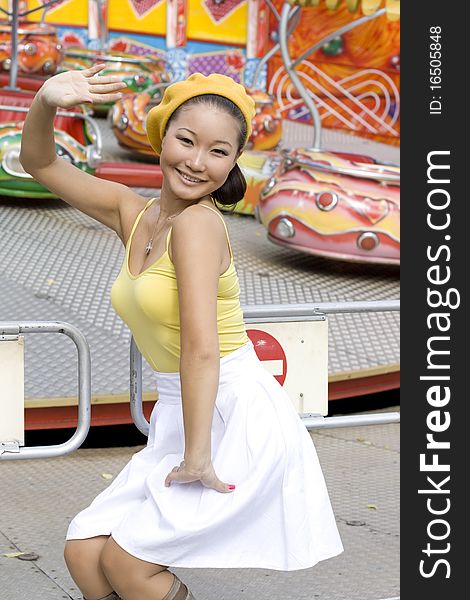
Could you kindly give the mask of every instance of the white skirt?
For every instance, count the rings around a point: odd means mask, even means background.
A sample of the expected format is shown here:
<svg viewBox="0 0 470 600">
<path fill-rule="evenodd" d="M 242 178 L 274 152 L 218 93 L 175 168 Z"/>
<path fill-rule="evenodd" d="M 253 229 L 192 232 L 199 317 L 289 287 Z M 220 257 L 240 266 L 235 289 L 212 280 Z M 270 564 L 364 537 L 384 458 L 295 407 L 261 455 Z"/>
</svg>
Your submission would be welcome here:
<svg viewBox="0 0 470 600">
<path fill-rule="evenodd" d="M 220 360 L 220 380 L 212 423 L 212 462 L 219 480 L 237 486 L 233 492 L 223 493 L 205 487 L 198 481 L 165 487 L 164 482 L 169 472 L 184 459 L 184 438 L 182 405 L 179 373 L 155 373 L 159 398 L 152 411 L 147 446 L 135 454 L 106 490 L 72 520 L 66 536 L 67 540 L 109 535 L 128 553 L 140 559 L 169 567 L 204 568 L 260 568 L 287 571 L 309 568 L 318 562 L 339 554 L 343 549 L 322 472 L 312 440 L 283 387 L 263 368 L 251 341 Z"/>
</svg>

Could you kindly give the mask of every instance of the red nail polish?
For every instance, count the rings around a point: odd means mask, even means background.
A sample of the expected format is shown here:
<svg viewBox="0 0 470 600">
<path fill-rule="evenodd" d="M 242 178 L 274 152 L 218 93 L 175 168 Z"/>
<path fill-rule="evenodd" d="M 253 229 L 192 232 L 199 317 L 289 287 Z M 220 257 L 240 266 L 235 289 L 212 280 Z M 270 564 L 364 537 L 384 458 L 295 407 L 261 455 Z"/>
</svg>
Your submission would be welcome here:
<svg viewBox="0 0 470 600">
<path fill-rule="evenodd" d="M 235 489 L 235 485 L 230 485 L 228 486 L 230 490 L 231 488 L 232 490 Z"/>
</svg>

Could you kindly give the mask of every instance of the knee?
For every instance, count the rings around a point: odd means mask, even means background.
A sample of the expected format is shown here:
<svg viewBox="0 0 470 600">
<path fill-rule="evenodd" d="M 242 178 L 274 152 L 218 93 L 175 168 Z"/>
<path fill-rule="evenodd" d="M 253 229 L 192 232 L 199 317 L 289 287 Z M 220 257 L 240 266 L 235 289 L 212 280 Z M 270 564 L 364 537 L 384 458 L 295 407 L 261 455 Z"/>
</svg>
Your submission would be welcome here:
<svg viewBox="0 0 470 600">
<path fill-rule="evenodd" d="M 72 568 L 82 568 L 90 564 L 96 564 L 98 561 L 99 554 L 107 538 L 97 537 L 99 538 L 83 539 L 79 539 L 67 540 L 64 547 L 64 559 L 69 569 Z"/>
<path fill-rule="evenodd" d="M 69 540 L 65 542 L 64 553 L 64 559 L 66 563 L 69 568 L 80 563 L 83 559 L 83 552 L 80 544 L 76 544 L 76 540 Z"/>
</svg>

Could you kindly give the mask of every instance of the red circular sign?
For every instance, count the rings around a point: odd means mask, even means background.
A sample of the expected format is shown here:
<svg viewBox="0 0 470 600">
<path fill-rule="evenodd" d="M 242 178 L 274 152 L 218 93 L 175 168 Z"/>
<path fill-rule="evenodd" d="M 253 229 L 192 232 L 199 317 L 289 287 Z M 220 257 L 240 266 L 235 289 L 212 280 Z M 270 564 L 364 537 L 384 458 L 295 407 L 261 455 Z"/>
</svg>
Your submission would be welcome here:
<svg viewBox="0 0 470 600">
<path fill-rule="evenodd" d="M 283 386 L 287 373 L 287 361 L 285 353 L 281 345 L 275 337 L 265 331 L 254 329 L 247 329 L 247 334 L 254 346 L 257 355 L 260 361 L 282 361 L 282 366 L 273 373 L 273 375 L 278 382 Z"/>
</svg>

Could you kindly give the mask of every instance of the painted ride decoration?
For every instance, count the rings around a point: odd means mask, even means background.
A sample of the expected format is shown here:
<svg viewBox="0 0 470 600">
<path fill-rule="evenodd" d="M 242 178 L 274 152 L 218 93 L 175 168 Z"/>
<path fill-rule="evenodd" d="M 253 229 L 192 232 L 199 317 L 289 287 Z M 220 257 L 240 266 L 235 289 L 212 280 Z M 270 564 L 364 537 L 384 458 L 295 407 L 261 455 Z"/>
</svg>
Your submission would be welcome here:
<svg viewBox="0 0 470 600">
<path fill-rule="evenodd" d="M 282 137 L 282 119 L 277 101 L 267 93 L 257 90 L 246 89 L 255 102 L 255 107 L 256 113 L 252 123 L 252 133 L 247 144 L 247 148 L 251 150 L 271 150 L 277 147 Z"/>
<path fill-rule="evenodd" d="M 49 76 L 55 73 L 62 63 L 64 56 L 62 45 L 59 41 L 56 28 L 46 24 L 23 21 L 18 25 L 18 67 L 21 73 Z M 11 24 L 7 21 L 0 21 L 0 70 L 9 71 L 11 67 L 12 44 L 11 35 Z"/>
<path fill-rule="evenodd" d="M 299 60 L 296 69 L 299 78 L 317 104 L 323 127 L 346 132 L 392 145 L 400 145 L 400 41 L 399 0 L 287 0 L 289 4 L 301 6 L 301 17 L 289 36 L 289 52 L 292 60 Z M 311 116 L 290 77 L 286 76 L 286 67 L 284 59 L 279 52 L 270 58 L 268 65 L 268 92 L 278 99 L 284 118 L 311 122 Z M 380 16 L 341 33 L 341 29 L 380 10 Z M 280 13 L 287 2 L 283 0 L 273 0 L 273 4 Z M 275 15 L 270 13 L 270 29 L 276 29 L 278 24 Z M 310 54 L 309 49 L 315 44 L 316 49 Z M 326 37 L 325 44 L 318 43 Z"/>
<path fill-rule="evenodd" d="M 134 153 L 155 158 L 155 153 L 148 140 L 145 130 L 145 123 L 147 112 L 154 106 L 159 104 L 163 95 L 163 87 L 155 87 L 143 93 L 126 94 L 114 104 L 108 115 L 110 126 L 120 146 Z"/>
<path fill-rule="evenodd" d="M 255 215 L 256 207 L 259 201 L 261 191 L 275 172 L 282 160 L 282 155 L 278 152 L 274 150 L 269 151 L 251 150 L 245 150 L 241 155 L 237 162 L 247 182 L 247 189 L 244 198 L 236 204 L 232 212 L 242 214 Z"/>
<path fill-rule="evenodd" d="M 398 265 L 400 258 L 400 244 L 399 221 L 400 217 L 399 186 L 399 170 L 397 166 L 378 164 L 370 157 L 299 149 L 285 153 L 276 171 L 262 190 L 256 212 L 258 219 L 266 227 L 269 241 L 311 254 L 348 261 L 370 263 Z"/>
</svg>

